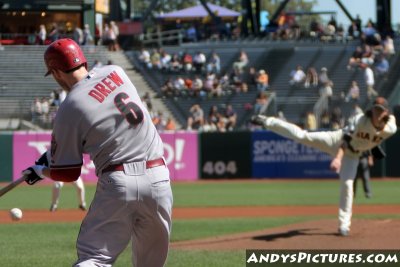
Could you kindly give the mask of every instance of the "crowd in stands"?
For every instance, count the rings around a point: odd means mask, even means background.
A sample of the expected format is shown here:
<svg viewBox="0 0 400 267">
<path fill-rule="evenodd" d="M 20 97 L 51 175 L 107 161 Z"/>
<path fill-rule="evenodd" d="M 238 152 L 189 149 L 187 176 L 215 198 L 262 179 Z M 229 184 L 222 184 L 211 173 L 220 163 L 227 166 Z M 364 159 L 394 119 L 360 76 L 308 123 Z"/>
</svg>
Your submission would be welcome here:
<svg viewBox="0 0 400 267">
<path fill-rule="evenodd" d="M 271 98 L 272 91 L 269 84 L 270 77 L 264 69 L 257 69 L 252 66 L 244 49 L 239 52 L 236 60 L 226 70 L 222 69 L 221 58 L 215 50 L 208 55 L 200 50 L 193 53 L 185 51 L 171 54 L 161 48 L 149 50 L 144 48 L 140 52 L 139 59 L 145 68 L 165 73 L 170 74 L 160 89 L 159 96 L 170 98 L 188 97 L 202 99 L 206 99 L 234 93 L 245 93 L 251 90 L 258 90 L 256 100 L 252 103 L 247 103 L 244 109 L 249 110 L 256 114 L 265 113 Z M 372 99 L 379 94 L 375 89 L 375 78 L 385 77 L 389 69 L 389 58 L 395 54 L 393 40 L 389 34 L 381 35 L 374 27 L 373 23 L 369 20 L 363 28 L 359 17 L 345 30 L 343 26 L 337 24 L 334 17 L 324 26 L 316 21 L 311 22 L 308 33 L 303 33 L 293 16 L 282 16 L 279 21 L 276 30 L 272 35 L 274 39 L 299 39 L 306 35 L 326 41 L 360 39 L 360 44 L 349 59 L 347 67 L 349 71 L 360 70 L 364 72 L 364 84 L 360 85 L 356 81 L 352 81 L 350 88 L 340 93 L 340 97 L 345 101 L 358 106 L 360 98 L 360 89 L 366 88 L 367 98 Z M 210 112 L 209 116 L 205 117 L 200 105 L 196 105 L 191 108 L 186 128 L 202 131 L 230 131 L 236 127 L 237 114 L 229 103 L 221 103 L 222 113 L 216 105 Z M 328 70 L 325 66 L 318 70 L 311 65 L 304 71 L 303 66 L 299 65 L 290 73 L 289 84 L 292 86 L 312 89 L 317 87 L 316 96 L 332 99 L 334 84 L 328 74 Z M 321 128 L 337 128 L 343 126 L 345 121 L 339 108 L 328 106 L 317 119 L 311 110 L 304 115 L 304 127 L 308 129 Z M 107 45 L 112 52 L 118 50 L 118 28 L 113 21 L 105 25 L 99 43 Z M 32 118 L 46 122 L 53 115 L 40 115 L 47 113 L 46 102 L 50 103 L 50 107 L 55 106 L 51 98 L 47 100 L 38 98 L 32 108 Z M 159 130 L 170 130 L 177 128 L 172 118 L 165 118 L 161 112 L 152 111 L 153 122 Z M 74 39 L 80 44 L 96 43 L 90 32 L 87 24 L 84 30 L 76 28 L 74 32 Z M 47 35 L 44 25 L 40 26 L 38 37 L 39 43 L 44 44 L 45 40 L 58 38 L 57 27 L 55 23 Z M 186 33 L 195 41 L 199 40 L 196 27 L 192 25 Z M 143 99 L 151 111 L 151 98 L 147 94 Z M 97 61 L 98 66 L 102 63 Z"/>
<path fill-rule="evenodd" d="M 56 22 L 52 23 L 50 27 L 46 27 L 46 25 L 42 24 L 40 25 L 35 37 L 35 44 L 43 45 L 47 45 L 54 41 L 58 39 L 67 37 L 71 38 L 80 45 L 103 45 L 108 47 L 109 51 L 117 51 L 120 49 L 118 40 L 119 36 L 119 27 L 115 21 L 110 21 L 109 23 L 105 23 L 101 30 L 99 29 L 99 25 L 96 25 L 96 30 L 94 36 L 91 31 L 88 23 L 84 25 L 83 29 L 77 26 L 70 30 L 66 30 L 65 27 L 61 27 Z"/>
<path fill-rule="evenodd" d="M 200 132 L 225 132 L 234 130 L 236 126 L 237 118 L 237 114 L 233 107 L 229 104 L 221 108 L 215 105 L 211 106 L 210 110 L 209 110 L 207 115 L 205 115 L 203 110 L 199 104 L 194 104 L 190 109 L 190 115 L 187 120 L 187 130 L 196 130 Z"/>
<path fill-rule="evenodd" d="M 42 128 L 47 129 L 52 128 L 55 116 L 60 105 L 64 100 L 66 96 L 66 91 L 59 88 L 52 91 L 49 97 L 35 98 L 31 105 L 31 109 L 32 123 Z"/>
<path fill-rule="evenodd" d="M 241 50 L 237 59 L 229 69 L 231 69 L 230 73 L 225 72 L 221 74 L 221 60 L 219 56 L 216 52 L 212 52 L 209 59 L 203 52 L 199 51 L 192 55 L 188 52 L 178 53 L 171 55 L 162 49 L 153 49 L 151 54 L 147 49 L 142 49 L 138 58 L 147 69 L 154 69 L 168 73 L 178 74 L 173 78 L 167 78 L 162 86 L 160 92 L 163 96 L 170 97 L 186 96 L 195 97 L 217 97 L 227 93 L 238 92 L 247 93 L 249 85 L 254 85 L 259 92 L 266 91 L 269 87 L 269 77 L 264 69 L 257 70 L 253 67 L 249 66 L 249 60 L 246 52 Z"/>
</svg>

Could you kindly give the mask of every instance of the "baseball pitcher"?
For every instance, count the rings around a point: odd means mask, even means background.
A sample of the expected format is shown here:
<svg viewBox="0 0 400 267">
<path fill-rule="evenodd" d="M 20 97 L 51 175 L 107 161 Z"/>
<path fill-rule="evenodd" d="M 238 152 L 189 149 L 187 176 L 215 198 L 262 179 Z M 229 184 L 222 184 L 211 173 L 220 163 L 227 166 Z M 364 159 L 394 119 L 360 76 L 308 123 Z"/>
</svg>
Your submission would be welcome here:
<svg viewBox="0 0 400 267">
<path fill-rule="evenodd" d="M 80 175 L 83 162 L 82 153 L 88 153 L 95 164 L 98 181 L 96 192 L 87 214 L 82 223 L 77 242 L 78 259 L 74 266 L 84 267 L 89 266 L 111 266 L 128 244 L 132 241 L 132 261 L 134 266 L 163 266 L 167 257 L 171 226 L 172 193 L 170 183 L 169 171 L 163 157 L 163 143 L 153 124 L 148 112 L 142 103 L 136 89 L 122 68 L 114 65 L 108 65 L 88 72 L 86 58 L 78 45 L 72 39 L 59 39 L 51 44 L 44 53 L 44 60 L 48 70 L 46 76 L 51 74 L 56 81 L 69 93 L 57 112 L 52 135 L 49 166 L 34 165 L 22 172 L 28 176 L 27 183 L 33 184 L 45 177 L 58 181 L 71 182 L 77 180 Z"/>
<path fill-rule="evenodd" d="M 300 143 L 323 151 L 333 156 L 331 164 L 331 169 L 339 173 L 341 186 L 340 187 L 339 222 L 339 235 L 346 236 L 349 234 L 351 223 L 353 196 L 353 184 L 356 174 L 360 156 L 363 152 L 372 149 L 391 136 L 396 133 L 397 128 L 394 116 L 390 114 L 388 103 L 383 97 L 378 97 L 373 103 L 373 107 L 364 114 L 360 114 L 355 118 L 350 126 L 336 131 L 312 132 L 308 132 L 295 125 L 273 117 L 267 117 L 263 115 L 257 115 L 252 118 L 252 122 L 285 137 L 296 141 Z"/>
</svg>

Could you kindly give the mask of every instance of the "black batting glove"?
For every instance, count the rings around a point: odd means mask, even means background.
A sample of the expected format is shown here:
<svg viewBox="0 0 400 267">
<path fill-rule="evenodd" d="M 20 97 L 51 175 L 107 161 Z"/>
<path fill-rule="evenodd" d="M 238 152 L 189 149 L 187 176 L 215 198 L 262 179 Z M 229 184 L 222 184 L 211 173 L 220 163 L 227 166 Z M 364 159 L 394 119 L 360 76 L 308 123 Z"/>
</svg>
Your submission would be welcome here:
<svg viewBox="0 0 400 267">
<path fill-rule="evenodd" d="M 32 166 L 23 171 L 22 170 L 22 175 L 26 176 L 25 177 L 25 180 L 27 184 L 32 185 L 39 181 L 43 180 L 45 177 L 43 174 L 43 169 L 46 167 L 39 165 L 35 165 L 33 166 Z"/>
<path fill-rule="evenodd" d="M 48 167 L 49 165 L 47 154 L 47 152 L 43 153 L 40 157 L 40 158 L 35 161 L 35 165 L 40 165 Z"/>
</svg>

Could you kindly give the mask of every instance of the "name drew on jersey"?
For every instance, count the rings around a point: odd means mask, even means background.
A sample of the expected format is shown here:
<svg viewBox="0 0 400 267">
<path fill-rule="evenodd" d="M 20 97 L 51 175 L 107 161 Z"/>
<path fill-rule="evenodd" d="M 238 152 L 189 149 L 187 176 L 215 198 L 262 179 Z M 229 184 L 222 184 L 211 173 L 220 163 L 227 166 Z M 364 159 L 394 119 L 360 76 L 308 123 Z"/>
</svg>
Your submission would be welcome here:
<svg viewBox="0 0 400 267">
<path fill-rule="evenodd" d="M 124 84 L 124 82 L 117 73 L 116 71 L 113 71 L 98 83 L 95 85 L 93 89 L 89 91 L 88 95 L 92 97 L 98 101 L 100 103 L 102 103 L 108 95 L 112 93 L 113 91 L 119 87 Z"/>
<path fill-rule="evenodd" d="M 364 140 L 368 140 L 374 143 L 378 143 L 382 142 L 384 138 L 379 136 L 374 135 L 374 136 L 371 137 L 369 133 L 367 132 L 357 132 L 356 134 L 357 138 L 364 139 Z"/>
</svg>

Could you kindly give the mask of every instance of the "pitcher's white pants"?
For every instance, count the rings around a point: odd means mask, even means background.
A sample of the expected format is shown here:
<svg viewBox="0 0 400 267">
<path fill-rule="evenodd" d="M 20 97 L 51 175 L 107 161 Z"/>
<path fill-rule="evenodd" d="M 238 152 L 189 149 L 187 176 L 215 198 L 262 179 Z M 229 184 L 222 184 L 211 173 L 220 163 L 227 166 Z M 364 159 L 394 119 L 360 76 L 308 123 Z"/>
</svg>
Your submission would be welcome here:
<svg viewBox="0 0 400 267">
<path fill-rule="evenodd" d="M 268 117 L 265 124 L 266 128 L 271 131 L 302 144 L 308 146 L 318 149 L 331 155 L 331 156 L 335 156 L 342 142 L 343 135 L 342 130 L 314 132 L 309 132 L 300 128 L 296 125 L 273 117 Z M 359 157 L 353 154 L 349 155 L 346 150 L 342 160 L 339 174 L 340 180 L 340 192 L 339 215 L 339 228 L 343 230 L 350 230 L 352 212 L 353 196 L 353 184 L 356 174 L 359 161 Z"/>
</svg>

